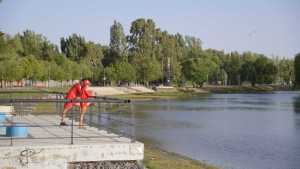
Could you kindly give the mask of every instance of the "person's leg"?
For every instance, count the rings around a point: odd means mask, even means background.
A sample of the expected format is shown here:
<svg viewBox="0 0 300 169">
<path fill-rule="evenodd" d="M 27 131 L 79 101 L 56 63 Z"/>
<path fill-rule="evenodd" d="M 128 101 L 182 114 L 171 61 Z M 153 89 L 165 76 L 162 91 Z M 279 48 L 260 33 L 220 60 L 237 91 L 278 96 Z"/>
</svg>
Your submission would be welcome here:
<svg viewBox="0 0 300 169">
<path fill-rule="evenodd" d="M 82 128 L 84 124 L 84 114 L 85 114 L 87 110 L 87 106 L 83 105 L 85 106 L 81 106 L 80 115 L 80 120 L 79 127 Z"/>
<path fill-rule="evenodd" d="M 64 125 L 65 125 L 64 119 L 66 114 L 72 107 L 72 103 L 67 103 L 64 105 L 64 109 L 62 113 L 61 114 L 61 123 L 59 124 Z"/>
</svg>

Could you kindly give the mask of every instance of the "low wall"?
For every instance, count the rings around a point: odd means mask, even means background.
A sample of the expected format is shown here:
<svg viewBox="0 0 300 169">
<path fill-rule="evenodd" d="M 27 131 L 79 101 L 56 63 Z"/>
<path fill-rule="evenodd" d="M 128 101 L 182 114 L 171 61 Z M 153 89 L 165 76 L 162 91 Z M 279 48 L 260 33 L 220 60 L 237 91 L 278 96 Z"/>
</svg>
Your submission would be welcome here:
<svg viewBox="0 0 300 169">
<path fill-rule="evenodd" d="M 114 144 L 104 143 L 106 144 L 86 145 L 64 145 L 42 146 L 30 146 L 22 147 L 24 146 L 12 147 L 0 147 L 0 169 L 29 169 L 27 168 L 34 169 L 67 169 L 69 164 L 78 162 L 103 161 L 134 161 L 143 159 L 143 155 L 144 149 L 143 144 L 139 143 L 123 144 Z"/>
</svg>

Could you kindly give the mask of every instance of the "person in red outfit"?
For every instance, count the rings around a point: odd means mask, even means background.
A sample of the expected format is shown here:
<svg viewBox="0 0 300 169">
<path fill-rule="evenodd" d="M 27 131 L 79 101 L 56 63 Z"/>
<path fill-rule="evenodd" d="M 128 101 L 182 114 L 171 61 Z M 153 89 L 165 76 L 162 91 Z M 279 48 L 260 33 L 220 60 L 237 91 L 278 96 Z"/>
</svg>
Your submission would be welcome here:
<svg viewBox="0 0 300 169">
<path fill-rule="evenodd" d="M 89 98 L 93 97 L 91 93 L 88 90 L 89 84 L 90 86 L 90 81 L 88 80 L 84 80 L 83 83 L 81 91 L 80 98 L 83 100 L 87 100 Z M 80 114 L 80 118 L 79 127 L 81 128 L 83 127 L 84 115 L 86 113 L 88 106 L 92 105 L 93 104 L 86 101 L 84 101 L 80 103 L 80 107 L 81 109 Z"/>
<path fill-rule="evenodd" d="M 61 115 L 61 120 L 60 125 L 66 125 L 66 123 L 64 121 L 65 116 L 68 111 L 74 106 L 80 106 L 80 104 L 78 103 L 73 103 L 72 100 L 76 99 L 79 95 L 80 97 L 83 81 L 85 80 L 83 80 L 78 83 L 74 84 L 68 92 L 65 98 L 70 101 L 68 103 L 67 101 L 64 105 L 64 109 Z"/>
</svg>

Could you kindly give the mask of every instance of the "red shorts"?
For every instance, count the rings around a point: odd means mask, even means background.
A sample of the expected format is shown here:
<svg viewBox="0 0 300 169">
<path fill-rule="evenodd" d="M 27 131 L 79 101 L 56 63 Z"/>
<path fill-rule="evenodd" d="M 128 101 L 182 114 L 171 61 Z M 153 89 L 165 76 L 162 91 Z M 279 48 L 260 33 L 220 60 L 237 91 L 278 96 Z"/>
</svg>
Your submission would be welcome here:
<svg viewBox="0 0 300 169">
<path fill-rule="evenodd" d="M 87 102 L 84 102 L 80 103 L 80 105 L 81 108 L 86 108 L 92 104 L 92 103 Z"/>
<path fill-rule="evenodd" d="M 68 102 L 67 101 L 64 105 L 64 109 L 68 109 L 73 107 L 74 106 L 80 106 L 80 103 Z"/>
</svg>

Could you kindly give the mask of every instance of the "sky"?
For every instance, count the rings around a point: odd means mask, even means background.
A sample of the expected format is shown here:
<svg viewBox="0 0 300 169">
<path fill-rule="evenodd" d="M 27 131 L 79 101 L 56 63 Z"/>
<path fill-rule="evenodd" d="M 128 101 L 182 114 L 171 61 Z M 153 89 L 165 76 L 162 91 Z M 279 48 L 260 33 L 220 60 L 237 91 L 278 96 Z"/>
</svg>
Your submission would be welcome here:
<svg viewBox="0 0 300 169">
<path fill-rule="evenodd" d="M 0 4 L 0 30 L 11 35 L 29 29 L 41 34 L 48 38 L 51 42 L 58 44 L 61 37 L 67 37 L 73 33 L 77 33 L 83 36 L 88 40 L 104 44 L 109 44 L 109 37 L 110 27 L 115 19 L 124 26 L 125 33 L 129 34 L 130 25 L 133 20 L 140 18 L 150 18 L 155 21 L 156 26 L 173 34 L 179 33 L 200 38 L 203 43 L 203 49 L 211 48 L 226 51 L 224 52 L 236 51 L 241 52 L 246 51 L 250 51 L 264 54 L 270 57 L 275 56 L 293 58 L 295 54 L 300 52 L 300 0 L 150 0 L 111 0 L 107 1 L 95 0 L 3 0 Z"/>
</svg>

